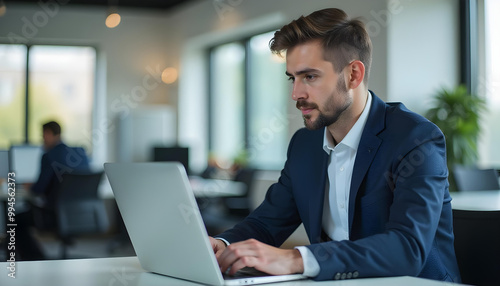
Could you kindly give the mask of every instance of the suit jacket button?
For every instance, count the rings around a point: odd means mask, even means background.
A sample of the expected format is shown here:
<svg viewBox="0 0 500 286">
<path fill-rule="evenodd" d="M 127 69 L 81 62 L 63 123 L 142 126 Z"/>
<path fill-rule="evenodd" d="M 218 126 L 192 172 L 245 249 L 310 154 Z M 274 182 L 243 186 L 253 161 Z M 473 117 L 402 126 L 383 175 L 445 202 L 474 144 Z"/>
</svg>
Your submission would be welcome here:
<svg viewBox="0 0 500 286">
<path fill-rule="evenodd" d="M 357 278 L 359 276 L 359 272 L 358 271 L 354 271 L 352 275 L 353 278 Z"/>
<path fill-rule="evenodd" d="M 336 273 L 336 274 L 334 278 L 335 280 L 339 280 L 341 276 L 341 273 Z"/>
<path fill-rule="evenodd" d="M 347 275 L 346 279 L 347 277 L 347 279 L 351 279 L 353 275 L 353 273 L 352 272 L 348 272 Z"/>
<path fill-rule="evenodd" d="M 346 273 L 342 273 L 341 278 L 342 280 L 346 279 L 347 275 Z"/>
</svg>

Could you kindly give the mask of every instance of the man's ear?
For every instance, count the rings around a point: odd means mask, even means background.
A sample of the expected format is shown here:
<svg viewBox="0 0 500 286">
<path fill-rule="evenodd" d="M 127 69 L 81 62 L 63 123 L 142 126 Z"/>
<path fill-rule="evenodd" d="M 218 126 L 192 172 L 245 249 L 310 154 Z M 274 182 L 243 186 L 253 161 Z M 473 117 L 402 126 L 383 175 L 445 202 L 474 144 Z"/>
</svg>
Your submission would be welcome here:
<svg viewBox="0 0 500 286">
<path fill-rule="evenodd" d="M 360 61 L 358 60 L 354 60 L 346 67 L 347 79 L 348 79 L 346 83 L 349 89 L 354 89 L 358 87 L 363 81 L 365 73 L 365 68 L 364 64 Z"/>
</svg>

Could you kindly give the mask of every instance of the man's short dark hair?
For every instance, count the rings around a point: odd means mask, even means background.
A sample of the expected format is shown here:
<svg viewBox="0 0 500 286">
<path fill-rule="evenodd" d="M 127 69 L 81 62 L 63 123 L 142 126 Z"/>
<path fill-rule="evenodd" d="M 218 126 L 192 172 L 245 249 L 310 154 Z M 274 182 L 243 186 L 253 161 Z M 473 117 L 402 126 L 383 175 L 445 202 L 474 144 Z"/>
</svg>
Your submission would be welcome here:
<svg viewBox="0 0 500 286">
<path fill-rule="evenodd" d="M 324 51 L 324 56 L 325 60 L 332 62 L 337 73 L 341 72 L 352 60 L 359 60 L 365 65 L 365 74 L 364 81 L 367 85 L 372 57 L 372 46 L 370 38 L 363 22 L 357 19 L 349 19 L 347 14 L 342 10 L 335 8 L 330 8 L 314 12 L 307 16 L 303 16 L 284 26 L 274 34 L 274 38 L 270 42 L 270 48 L 273 53 L 279 54 L 300 44 L 315 40 L 321 41 Z"/>
<path fill-rule="evenodd" d="M 50 131 L 54 134 L 52 135 L 60 135 L 61 133 L 61 129 L 60 125 L 56 122 L 55 121 L 51 121 L 46 123 L 43 125 L 43 131 Z"/>
</svg>

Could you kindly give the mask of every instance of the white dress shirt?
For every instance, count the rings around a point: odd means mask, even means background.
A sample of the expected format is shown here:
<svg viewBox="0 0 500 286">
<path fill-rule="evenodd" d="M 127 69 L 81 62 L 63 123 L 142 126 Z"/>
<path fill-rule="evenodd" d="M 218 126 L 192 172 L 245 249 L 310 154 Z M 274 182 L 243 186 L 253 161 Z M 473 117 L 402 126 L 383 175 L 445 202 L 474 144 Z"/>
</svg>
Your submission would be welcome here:
<svg viewBox="0 0 500 286">
<path fill-rule="evenodd" d="M 323 208 L 322 225 L 323 229 L 331 239 L 337 241 L 349 239 L 349 232 L 348 211 L 350 189 L 353 169 L 358 147 L 368 116 L 372 100 L 371 94 L 369 92 L 366 104 L 362 113 L 356 122 L 341 142 L 335 145 L 332 136 L 329 131 L 325 128 L 323 147 L 324 151 L 329 155 L 328 174 Z M 306 246 L 295 247 L 300 251 L 304 264 L 304 275 L 311 277 L 317 276 L 320 270 L 319 264 L 310 250 Z"/>
</svg>

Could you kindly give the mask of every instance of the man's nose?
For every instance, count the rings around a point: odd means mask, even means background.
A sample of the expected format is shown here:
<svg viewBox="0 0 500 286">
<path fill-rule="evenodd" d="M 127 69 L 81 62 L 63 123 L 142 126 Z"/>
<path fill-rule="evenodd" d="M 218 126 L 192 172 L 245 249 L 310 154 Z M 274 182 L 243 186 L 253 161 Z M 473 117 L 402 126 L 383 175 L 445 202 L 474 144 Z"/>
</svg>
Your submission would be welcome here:
<svg viewBox="0 0 500 286">
<path fill-rule="evenodd" d="M 292 99 L 295 101 L 297 101 L 301 99 L 307 99 L 307 92 L 304 84 L 298 80 L 296 80 L 293 85 L 292 95 Z"/>
</svg>

